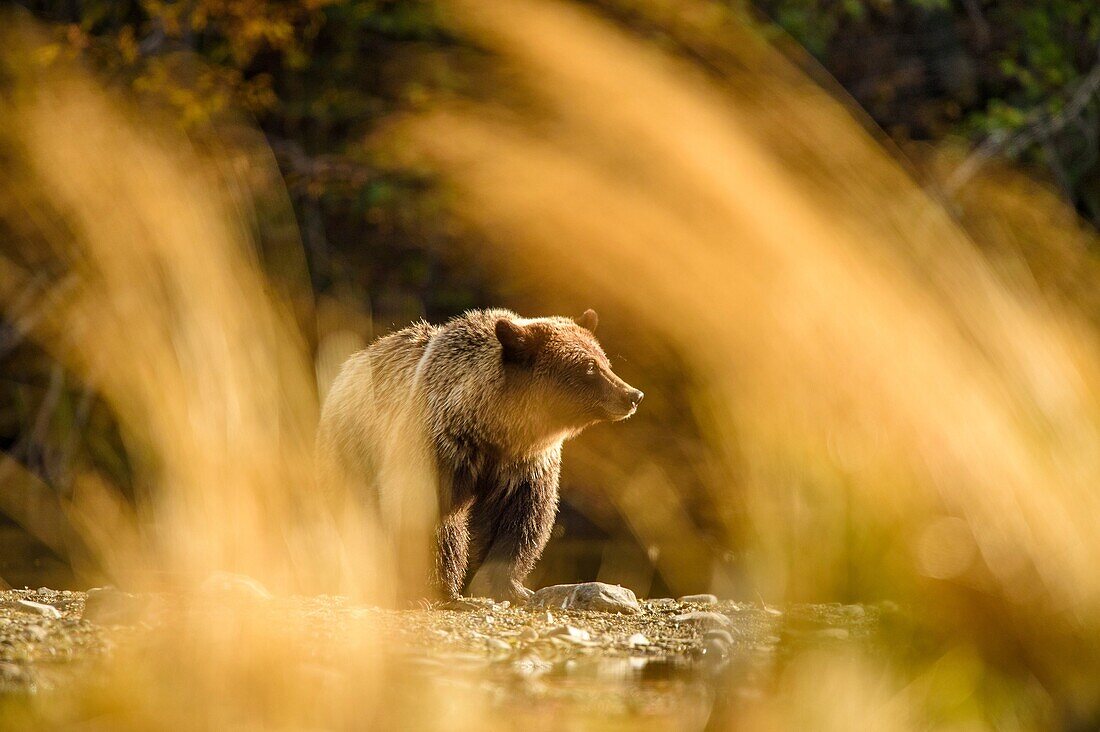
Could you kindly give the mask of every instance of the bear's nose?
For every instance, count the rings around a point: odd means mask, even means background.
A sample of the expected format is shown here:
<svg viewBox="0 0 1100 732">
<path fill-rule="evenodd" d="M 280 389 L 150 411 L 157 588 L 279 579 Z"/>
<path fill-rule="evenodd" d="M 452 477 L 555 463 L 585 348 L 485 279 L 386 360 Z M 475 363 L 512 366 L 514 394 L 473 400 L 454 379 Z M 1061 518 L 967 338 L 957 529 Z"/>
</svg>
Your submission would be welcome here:
<svg viewBox="0 0 1100 732">
<path fill-rule="evenodd" d="M 640 390 L 634 389 L 629 394 L 629 398 L 633 406 L 637 407 L 644 397 L 644 393 Z"/>
</svg>

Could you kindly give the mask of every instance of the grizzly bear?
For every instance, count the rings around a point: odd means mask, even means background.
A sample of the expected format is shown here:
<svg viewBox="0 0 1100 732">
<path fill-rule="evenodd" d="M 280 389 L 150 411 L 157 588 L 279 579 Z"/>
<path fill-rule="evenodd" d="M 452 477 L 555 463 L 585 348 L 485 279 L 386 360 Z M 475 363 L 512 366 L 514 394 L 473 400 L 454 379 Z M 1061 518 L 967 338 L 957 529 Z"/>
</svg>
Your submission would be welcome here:
<svg viewBox="0 0 1100 732">
<path fill-rule="evenodd" d="M 422 321 L 378 340 L 346 361 L 325 399 L 318 435 L 319 457 L 342 477 L 373 492 L 385 525 L 387 505 L 399 507 L 403 497 L 391 495 L 395 491 L 413 491 L 400 480 L 404 472 L 387 463 L 406 466 L 419 460 L 427 463 L 435 507 L 435 586 L 445 598 L 457 599 L 468 584 L 470 594 L 524 602 L 532 593 L 522 585 L 546 546 L 557 513 L 562 443 L 596 422 L 625 420 L 635 412 L 644 394 L 618 378 L 594 335 L 598 317 L 592 309 L 576 320 L 564 317 L 524 318 L 506 309 L 472 310 L 438 327 Z M 393 444 L 404 448 L 395 459 Z"/>
</svg>

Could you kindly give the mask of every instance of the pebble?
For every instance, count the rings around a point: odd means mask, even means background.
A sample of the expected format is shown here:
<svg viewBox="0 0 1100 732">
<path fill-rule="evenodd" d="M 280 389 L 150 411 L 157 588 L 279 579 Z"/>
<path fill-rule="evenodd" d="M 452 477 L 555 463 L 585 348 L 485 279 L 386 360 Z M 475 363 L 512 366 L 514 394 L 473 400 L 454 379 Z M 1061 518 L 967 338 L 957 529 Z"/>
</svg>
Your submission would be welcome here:
<svg viewBox="0 0 1100 732">
<path fill-rule="evenodd" d="M 641 613 L 641 608 L 633 591 L 623 587 L 599 582 L 587 582 L 583 583 L 555 585 L 541 589 L 534 594 L 529 601 L 530 606 L 575 610 L 590 610 L 628 614 Z"/>
<path fill-rule="evenodd" d="M 531 642 L 538 639 L 538 633 L 533 628 L 525 627 L 520 632 L 517 637 L 520 641 L 527 642 Z"/>
<path fill-rule="evenodd" d="M 110 587 L 94 588 L 88 591 L 85 603 L 83 618 L 102 625 L 127 625 L 134 624 L 141 619 L 148 607 L 148 599 Z"/>
<path fill-rule="evenodd" d="M 677 602 L 682 603 L 688 603 L 704 605 L 710 605 L 717 604 L 718 600 L 716 596 L 712 594 L 694 594 L 690 595 L 686 595 L 678 598 Z"/>
<path fill-rule="evenodd" d="M 12 608 L 24 612 L 36 614 L 49 618 L 58 619 L 62 617 L 60 611 L 51 605 L 45 604 L 23 599 L 16 601 Z"/>
<path fill-rule="evenodd" d="M 44 641 L 48 635 L 48 631 L 44 628 L 38 625 L 29 625 L 24 629 L 24 633 L 28 638 L 37 642 Z"/>
<path fill-rule="evenodd" d="M 729 628 L 732 624 L 731 620 L 725 615 L 720 613 L 707 611 L 695 611 L 676 615 L 671 619 L 678 624 L 689 624 L 698 629 L 705 630 L 709 630 Z"/>
<path fill-rule="evenodd" d="M 723 629 L 714 629 L 706 632 L 703 637 L 704 641 L 714 640 L 725 644 L 728 646 L 732 646 L 734 641 L 732 634 L 727 630 Z"/>
<path fill-rule="evenodd" d="M 555 637 L 566 638 L 573 641 L 579 641 L 586 642 L 591 640 L 591 634 L 586 630 L 567 625 L 562 625 L 551 629 L 546 632 L 546 636 L 551 638 Z"/>
<path fill-rule="evenodd" d="M 484 603 L 468 598 L 457 598 L 446 602 L 442 605 L 442 609 L 460 611 L 478 611 L 484 609 Z"/>
<path fill-rule="evenodd" d="M 635 633 L 628 638 L 628 644 L 632 647 L 648 646 L 650 643 L 649 639 L 642 633 Z"/>
<path fill-rule="evenodd" d="M 863 618 L 866 614 L 866 609 L 861 605 L 853 604 L 849 605 L 843 606 L 842 611 L 846 616 L 854 618 Z"/>
</svg>

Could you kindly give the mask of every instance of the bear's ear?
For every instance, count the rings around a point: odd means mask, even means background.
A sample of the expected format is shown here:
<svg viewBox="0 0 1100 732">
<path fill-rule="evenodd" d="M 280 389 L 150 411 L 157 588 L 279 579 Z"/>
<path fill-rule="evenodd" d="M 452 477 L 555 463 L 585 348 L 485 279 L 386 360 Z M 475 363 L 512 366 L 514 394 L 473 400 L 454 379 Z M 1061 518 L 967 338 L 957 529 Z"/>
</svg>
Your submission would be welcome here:
<svg viewBox="0 0 1100 732">
<path fill-rule="evenodd" d="M 527 363 L 532 360 L 537 349 L 535 334 L 527 327 L 517 324 L 506 318 L 500 318 L 495 325 L 495 334 L 502 346 L 504 361 L 510 363 Z"/>
<path fill-rule="evenodd" d="M 587 309 L 581 317 L 574 319 L 577 324 L 593 333 L 595 333 L 598 323 L 598 315 L 593 309 Z"/>
</svg>

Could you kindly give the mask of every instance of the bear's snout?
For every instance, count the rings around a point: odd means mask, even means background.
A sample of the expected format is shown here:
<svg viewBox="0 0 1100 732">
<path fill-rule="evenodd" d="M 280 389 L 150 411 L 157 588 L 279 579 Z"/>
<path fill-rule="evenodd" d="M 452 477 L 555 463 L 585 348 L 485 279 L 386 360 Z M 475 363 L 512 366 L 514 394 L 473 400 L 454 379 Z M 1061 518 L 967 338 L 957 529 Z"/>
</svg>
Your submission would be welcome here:
<svg viewBox="0 0 1100 732">
<path fill-rule="evenodd" d="M 633 415 L 644 396 L 643 392 L 628 385 L 624 384 L 622 388 L 618 389 L 612 407 L 608 409 L 609 415 L 612 421 L 621 421 Z"/>
</svg>

